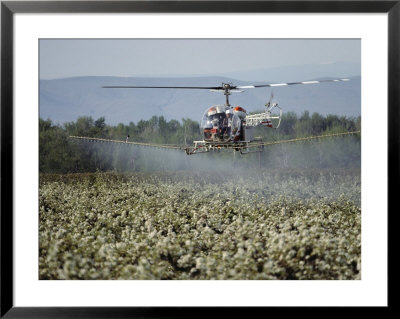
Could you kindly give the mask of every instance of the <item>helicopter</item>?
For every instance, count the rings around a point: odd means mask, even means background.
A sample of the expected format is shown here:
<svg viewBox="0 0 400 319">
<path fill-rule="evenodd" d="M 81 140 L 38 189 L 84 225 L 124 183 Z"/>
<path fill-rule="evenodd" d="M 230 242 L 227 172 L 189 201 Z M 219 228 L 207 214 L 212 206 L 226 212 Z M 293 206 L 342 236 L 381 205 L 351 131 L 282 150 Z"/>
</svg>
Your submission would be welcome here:
<svg viewBox="0 0 400 319">
<path fill-rule="evenodd" d="M 252 136 L 252 129 L 258 125 L 262 125 L 270 128 L 277 129 L 281 123 L 282 113 L 282 108 L 276 103 L 272 103 L 273 93 L 271 93 L 270 99 L 265 105 L 265 111 L 260 113 L 250 114 L 241 106 L 231 106 L 229 98 L 231 94 L 241 92 L 248 89 L 259 88 L 268 88 L 297 85 L 315 84 L 329 82 L 340 82 L 351 81 L 345 77 L 340 79 L 334 79 L 281 83 L 277 83 L 253 85 L 233 85 L 233 83 L 223 83 L 219 86 L 124 86 L 104 86 L 101 88 L 110 89 L 172 89 L 201 90 L 208 90 L 212 92 L 222 92 L 225 97 L 225 103 L 211 106 L 204 111 L 200 124 L 203 140 L 197 141 L 193 141 L 194 145 L 190 146 L 182 146 L 163 144 L 157 144 L 134 142 L 128 141 L 129 136 L 123 141 L 94 138 L 84 137 L 70 136 L 71 138 L 105 142 L 112 142 L 166 148 L 179 149 L 183 149 L 187 155 L 191 155 L 209 152 L 214 150 L 229 149 L 245 154 L 256 152 L 262 152 L 265 145 L 270 144 L 263 141 L 259 138 Z M 357 133 L 358 132 L 347 132 L 333 135 Z"/>
</svg>

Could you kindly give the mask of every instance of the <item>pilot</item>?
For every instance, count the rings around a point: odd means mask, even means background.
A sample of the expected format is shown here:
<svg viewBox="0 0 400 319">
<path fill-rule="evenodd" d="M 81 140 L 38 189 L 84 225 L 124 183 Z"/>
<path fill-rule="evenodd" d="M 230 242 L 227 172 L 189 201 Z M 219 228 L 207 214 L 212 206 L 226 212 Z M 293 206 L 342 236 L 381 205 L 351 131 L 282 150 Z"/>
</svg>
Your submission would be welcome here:
<svg viewBox="0 0 400 319">
<path fill-rule="evenodd" d="M 230 125 L 231 119 L 232 121 L 233 113 L 232 109 L 228 108 L 226 111 L 226 113 L 228 120 L 228 125 Z"/>
</svg>

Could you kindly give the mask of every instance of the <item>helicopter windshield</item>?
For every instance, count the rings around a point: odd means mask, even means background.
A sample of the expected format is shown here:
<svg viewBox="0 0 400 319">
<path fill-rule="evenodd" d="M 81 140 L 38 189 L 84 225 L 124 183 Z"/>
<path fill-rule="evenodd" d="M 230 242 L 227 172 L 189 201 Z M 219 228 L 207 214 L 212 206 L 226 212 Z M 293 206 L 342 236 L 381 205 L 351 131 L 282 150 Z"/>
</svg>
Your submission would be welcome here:
<svg viewBox="0 0 400 319">
<path fill-rule="evenodd" d="M 232 110 L 223 106 L 213 106 L 205 111 L 202 118 L 200 126 L 205 140 L 211 142 L 227 142 L 235 139 L 239 132 L 241 123 L 240 119 L 237 115 L 233 114 Z"/>
</svg>

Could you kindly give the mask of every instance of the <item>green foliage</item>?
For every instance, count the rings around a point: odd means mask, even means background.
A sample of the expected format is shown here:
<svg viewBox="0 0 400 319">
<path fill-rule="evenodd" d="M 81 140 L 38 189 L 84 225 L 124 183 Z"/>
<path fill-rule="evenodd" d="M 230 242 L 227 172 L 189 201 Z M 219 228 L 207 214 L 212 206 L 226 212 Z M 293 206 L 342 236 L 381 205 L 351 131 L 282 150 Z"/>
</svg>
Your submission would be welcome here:
<svg viewBox="0 0 400 319">
<path fill-rule="evenodd" d="M 190 145 L 196 140 L 202 140 L 198 122 L 187 119 L 167 121 L 163 116 L 154 116 L 147 121 L 141 120 L 136 124 L 132 122 L 127 125 L 121 123 L 115 126 L 107 125 L 104 117 L 94 120 L 90 117 L 79 117 L 76 122 L 70 122 L 63 125 L 55 125 L 49 120 L 39 119 L 39 170 L 43 173 L 58 173 L 108 171 L 147 171 L 151 170 L 193 168 L 187 162 L 183 162 L 168 153 L 157 153 L 137 147 L 124 145 L 102 144 L 72 140 L 67 137 L 71 135 L 120 140 L 125 140 L 128 135 L 131 141 L 161 144 Z M 241 165 L 263 165 L 274 168 L 287 167 L 358 167 L 360 163 L 360 147 L 361 143 L 359 135 L 335 140 L 329 139 L 321 141 L 303 142 L 296 145 L 280 145 L 268 146 L 261 155 L 247 155 L 240 158 L 237 162 Z M 308 136 L 360 130 L 361 124 L 361 117 L 355 118 L 340 117 L 336 115 L 323 116 L 317 113 L 311 115 L 306 111 L 299 117 L 294 112 L 284 113 L 280 128 L 273 130 L 262 126 L 254 128 L 253 136 L 259 136 L 268 141 L 282 140 Z M 226 162 L 232 162 L 232 152 L 223 152 L 216 154 L 200 154 L 204 162 L 212 161 L 217 157 Z M 181 158 L 187 156 L 179 152 Z M 197 159 L 190 162 L 196 163 Z"/>
<path fill-rule="evenodd" d="M 72 172 L 76 170 L 78 164 L 79 158 L 77 155 L 77 148 L 73 145 L 71 145 L 65 130 L 57 126 L 52 126 L 51 121 L 49 120 L 44 120 L 40 119 L 39 124 L 39 171 L 42 172 L 48 171 L 49 172 L 59 173 Z"/>
</svg>

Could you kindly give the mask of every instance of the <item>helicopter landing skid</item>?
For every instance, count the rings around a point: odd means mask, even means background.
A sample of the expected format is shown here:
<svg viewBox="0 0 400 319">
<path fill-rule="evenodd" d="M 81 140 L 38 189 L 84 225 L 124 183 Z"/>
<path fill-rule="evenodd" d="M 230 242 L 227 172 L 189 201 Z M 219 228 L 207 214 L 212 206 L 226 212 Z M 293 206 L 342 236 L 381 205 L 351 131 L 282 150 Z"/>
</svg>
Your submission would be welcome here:
<svg viewBox="0 0 400 319">
<path fill-rule="evenodd" d="M 186 154 L 191 155 L 210 152 L 211 151 L 218 151 L 222 149 L 232 149 L 235 151 L 239 151 L 243 155 L 251 153 L 263 151 L 263 146 L 260 146 L 257 150 L 251 151 L 248 150 L 250 141 L 242 141 L 236 142 L 220 143 L 201 141 L 194 141 L 194 146 L 185 148 Z"/>
</svg>

